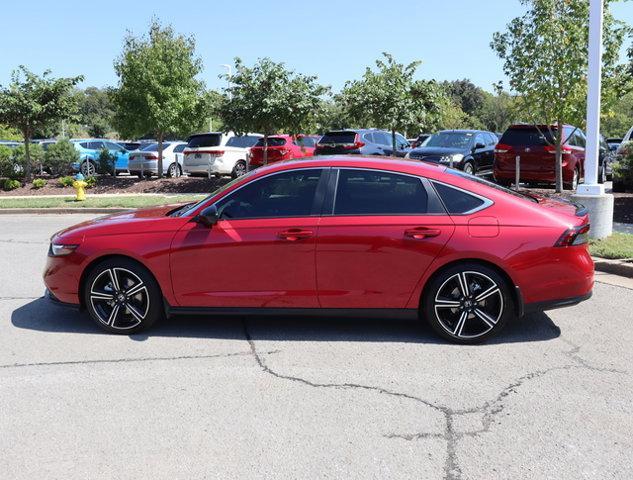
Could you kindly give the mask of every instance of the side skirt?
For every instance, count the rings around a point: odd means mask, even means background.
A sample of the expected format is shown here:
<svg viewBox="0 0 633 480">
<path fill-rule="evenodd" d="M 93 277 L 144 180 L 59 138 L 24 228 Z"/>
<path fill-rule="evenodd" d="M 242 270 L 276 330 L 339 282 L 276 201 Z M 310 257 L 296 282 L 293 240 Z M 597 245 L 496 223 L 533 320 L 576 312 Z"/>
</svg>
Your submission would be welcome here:
<svg viewBox="0 0 633 480">
<path fill-rule="evenodd" d="M 330 309 L 308 308 L 253 308 L 231 307 L 172 307 L 166 304 L 166 313 L 168 317 L 180 315 L 189 316 L 282 316 L 327 317 L 333 318 L 340 317 L 363 318 L 379 318 L 408 319 L 413 320 L 418 319 L 418 309 Z"/>
</svg>

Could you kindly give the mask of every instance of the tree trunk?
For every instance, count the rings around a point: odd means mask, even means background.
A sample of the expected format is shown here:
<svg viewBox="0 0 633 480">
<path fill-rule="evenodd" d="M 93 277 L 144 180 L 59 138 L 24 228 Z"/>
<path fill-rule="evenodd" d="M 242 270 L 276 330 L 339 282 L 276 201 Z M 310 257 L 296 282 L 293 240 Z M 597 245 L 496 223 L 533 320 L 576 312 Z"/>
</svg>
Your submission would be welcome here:
<svg viewBox="0 0 633 480">
<path fill-rule="evenodd" d="M 264 143 L 263 160 L 263 164 L 264 166 L 267 165 L 268 157 L 268 133 L 264 134 Z"/>
<path fill-rule="evenodd" d="M 557 193 L 561 193 L 563 190 L 562 165 L 562 147 L 563 135 L 564 135 L 562 122 L 558 120 L 557 125 L 556 142 L 555 165 L 555 183 Z"/>
<path fill-rule="evenodd" d="M 157 165 L 158 163 L 157 171 L 157 175 L 159 179 L 163 178 L 163 147 L 164 135 L 162 132 L 158 134 L 158 158 Z"/>
<path fill-rule="evenodd" d="M 392 132 L 392 156 L 395 156 L 396 154 L 396 134 L 395 129 L 392 129 L 391 134 Z"/>
<path fill-rule="evenodd" d="M 30 136 L 26 129 L 23 133 L 25 149 L 25 157 L 24 174 L 24 178 L 26 182 L 30 182 L 32 178 L 32 173 L 30 153 Z"/>
</svg>

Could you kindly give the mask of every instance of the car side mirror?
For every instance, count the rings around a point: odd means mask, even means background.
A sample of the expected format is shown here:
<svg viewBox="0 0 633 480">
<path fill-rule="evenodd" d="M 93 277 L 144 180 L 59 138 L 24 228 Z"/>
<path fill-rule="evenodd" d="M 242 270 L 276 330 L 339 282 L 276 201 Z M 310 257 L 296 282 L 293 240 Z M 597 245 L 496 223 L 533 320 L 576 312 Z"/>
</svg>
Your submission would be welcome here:
<svg viewBox="0 0 633 480">
<path fill-rule="evenodd" d="M 476 143 L 474 148 L 477 150 L 480 149 L 485 148 L 486 145 L 482 143 L 478 142 L 479 143 Z"/>
<path fill-rule="evenodd" d="M 214 204 L 204 209 L 200 214 L 198 214 L 194 219 L 195 221 L 206 226 L 210 228 L 218 222 L 220 218 L 217 208 Z"/>
</svg>

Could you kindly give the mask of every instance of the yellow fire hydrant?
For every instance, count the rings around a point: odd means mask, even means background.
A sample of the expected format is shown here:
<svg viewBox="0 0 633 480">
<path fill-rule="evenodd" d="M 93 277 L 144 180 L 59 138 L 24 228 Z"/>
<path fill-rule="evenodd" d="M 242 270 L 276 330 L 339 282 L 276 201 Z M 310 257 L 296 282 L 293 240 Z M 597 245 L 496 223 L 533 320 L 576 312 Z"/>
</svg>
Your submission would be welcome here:
<svg viewBox="0 0 633 480">
<path fill-rule="evenodd" d="M 84 179 L 85 177 L 80 172 L 75 176 L 75 180 L 72 184 L 76 191 L 76 197 L 75 201 L 83 201 L 86 199 L 85 188 L 87 184 Z"/>
</svg>

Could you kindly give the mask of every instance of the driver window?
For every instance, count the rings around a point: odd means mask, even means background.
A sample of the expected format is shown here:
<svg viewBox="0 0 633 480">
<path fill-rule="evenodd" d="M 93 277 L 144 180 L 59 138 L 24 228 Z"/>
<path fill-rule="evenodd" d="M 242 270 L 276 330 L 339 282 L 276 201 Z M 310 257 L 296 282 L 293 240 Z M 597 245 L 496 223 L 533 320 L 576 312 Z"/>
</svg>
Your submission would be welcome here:
<svg viewBox="0 0 633 480">
<path fill-rule="evenodd" d="M 251 182 L 227 197 L 220 200 L 216 205 L 220 219 L 232 220 L 241 219 L 295 217 L 304 217 L 311 216 L 317 187 L 322 173 L 322 169 L 306 169 L 302 170 L 276 174 Z"/>
</svg>

